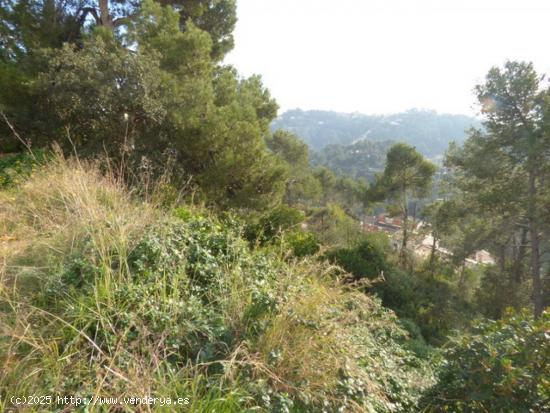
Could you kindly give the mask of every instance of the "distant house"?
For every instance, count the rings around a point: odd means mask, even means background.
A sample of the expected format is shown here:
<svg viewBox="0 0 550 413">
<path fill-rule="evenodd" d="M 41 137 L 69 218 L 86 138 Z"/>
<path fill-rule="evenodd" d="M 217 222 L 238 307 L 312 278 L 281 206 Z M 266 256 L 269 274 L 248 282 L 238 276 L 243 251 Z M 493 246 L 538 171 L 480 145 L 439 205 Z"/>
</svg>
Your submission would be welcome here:
<svg viewBox="0 0 550 413">
<path fill-rule="evenodd" d="M 390 217 L 386 214 L 380 214 L 376 216 L 365 216 L 361 223 L 363 231 L 368 232 L 373 232 L 382 231 L 387 233 L 391 235 L 401 230 L 402 222 L 402 218 L 394 218 Z"/>
<path fill-rule="evenodd" d="M 394 242 L 398 241 L 400 232 L 402 228 L 403 220 L 401 217 L 391 217 L 387 214 L 383 213 L 375 216 L 365 216 L 361 222 L 361 227 L 364 232 L 384 232 L 390 236 Z M 426 259 L 431 253 L 434 241 L 433 234 L 424 235 L 419 242 L 419 237 L 411 237 L 411 241 L 410 245 L 415 255 Z M 489 252 L 485 250 L 479 250 L 470 255 L 465 261 L 467 266 L 486 265 L 495 265 L 495 260 Z M 450 257 L 453 255 L 451 251 L 439 245 L 439 240 L 435 241 L 435 250 L 438 255 L 444 257 Z M 419 234 L 419 231 L 427 225 L 422 221 L 417 221 L 412 229 L 412 234 Z"/>
<path fill-rule="evenodd" d="M 430 234 L 425 236 L 422 240 L 414 249 L 414 253 L 419 256 L 423 258 L 427 257 L 431 254 L 434 242 L 434 237 Z M 442 256 L 451 256 L 452 254 L 450 251 L 440 246 L 438 240 L 435 240 L 435 249 L 436 253 Z"/>
<path fill-rule="evenodd" d="M 478 250 L 465 259 L 466 266 L 471 267 L 479 265 L 495 265 L 495 260 L 489 252 L 485 250 Z M 433 247 L 434 237 L 430 234 L 425 236 L 421 242 L 414 248 L 414 253 L 421 258 L 427 258 L 431 253 Z M 436 253 L 443 257 L 450 257 L 453 255 L 451 251 L 440 246 L 438 240 L 436 240 L 435 245 Z"/>
<path fill-rule="evenodd" d="M 485 250 L 479 250 L 470 255 L 466 260 L 466 264 L 471 266 L 478 265 L 493 265 L 497 262 L 495 260 L 489 252 Z"/>
</svg>

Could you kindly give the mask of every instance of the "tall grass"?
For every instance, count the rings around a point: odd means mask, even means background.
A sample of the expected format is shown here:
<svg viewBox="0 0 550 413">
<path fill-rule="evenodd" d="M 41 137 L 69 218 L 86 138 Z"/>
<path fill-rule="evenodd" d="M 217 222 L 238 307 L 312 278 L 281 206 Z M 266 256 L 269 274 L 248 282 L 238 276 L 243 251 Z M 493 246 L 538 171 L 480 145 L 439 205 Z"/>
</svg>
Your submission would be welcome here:
<svg viewBox="0 0 550 413">
<path fill-rule="evenodd" d="M 337 269 L 315 259 L 289 260 L 285 253 L 252 248 L 241 237 L 239 224 L 228 218 L 220 221 L 202 209 L 175 214 L 154 204 L 154 198 L 134 193 L 114 174 L 105 173 L 98 163 L 69 160 L 59 156 L 38 168 L 17 190 L 0 193 L 0 404 L 7 410 L 10 395 L 39 395 L 123 397 L 189 397 L 189 405 L 175 409 L 164 406 L 90 406 L 87 411 L 189 411 L 204 412 L 293 411 L 391 411 L 412 406 L 418 391 L 430 381 L 422 366 L 399 343 L 407 338 L 396 324 L 394 316 L 380 306 L 379 302 L 349 287 L 343 288 L 333 275 Z M 19 411 L 45 411 L 41 406 L 18 406 Z M 70 406 L 48 406 L 49 411 L 72 411 Z"/>
</svg>

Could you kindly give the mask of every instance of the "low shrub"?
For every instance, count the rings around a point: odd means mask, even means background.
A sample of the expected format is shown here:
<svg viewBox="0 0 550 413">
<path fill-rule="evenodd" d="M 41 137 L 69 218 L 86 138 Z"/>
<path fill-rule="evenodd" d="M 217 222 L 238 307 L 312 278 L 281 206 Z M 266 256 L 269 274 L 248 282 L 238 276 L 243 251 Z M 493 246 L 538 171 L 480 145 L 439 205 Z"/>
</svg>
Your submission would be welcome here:
<svg viewBox="0 0 550 413">
<path fill-rule="evenodd" d="M 399 317 L 411 320 L 419 327 L 423 337 L 429 344 L 439 346 L 446 342 L 448 336 L 453 330 L 466 327 L 474 314 L 473 308 L 461 296 L 457 288 L 454 284 L 443 278 L 420 272 L 407 273 L 397 268 L 390 268 L 384 275 L 384 281 L 374 284 L 370 290 L 381 298 L 383 305 L 394 310 Z"/>
<path fill-rule="evenodd" d="M 0 189 L 7 189 L 12 188 L 18 184 L 25 181 L 29 176 L 34 168 L 45 161 L 46 157 L 45 153 L 41 151 L 36 151 L 32 154 L 24 152 L 13 154 L 8 154 L 0 157 Z"/>
<path fill-rule="evenodd" d="M 320 251 L 320 244 L 317 238 L 314 234 L 310 232 L 298 231 L 293 231 L 286 235 L 286 241 L 290 247 L 294 256 L 297 257 L 304 257 L 308 255 L 313 255 Z"/>
<path fill-rule="evenodd" d="M 477 323 L 470 334 L 466 334 L 456 337 L 445 352 L 446 363 L 442 364 L 438 382 L 425 396 L 422 402 L 423 411 L 436 413 L 441 412 L 498 412 L 507 413 L 530 412 L 548 412 L 550 407 L 550 313 L 544 313 L 540 319 L 535 321 L 526 312 L 518 313 L 510 312 L 500 321 L 484 321 Z"/>
<path fill-rule="evenodd" d="M 352 275 L 355 280 L 363 278 L 373 279 L 383 274 L 387 267 L 384 251 L 376 244 L 366 239 L 359 242 L 356 246 L 349 248 L 342 248 L 329 251 L 326 254 L 326 258 L 331 262 L 340 266 Z"/>
<path fill-rule="evenodd" d="M 256 219 L 255 222 L 249 223 L 246 227 L 246 236 L 250 241 L 254 242 L 258 241 L 262 244 L 273 241 L 278 235 L 287 230 L 295 228 L 298 225 L 305 219 L 305 214 L 301 210 L 284 205 L 280 205 L 261 216 Z"/>
<path fill-rule="evenodd" d="M 179 209 L 170 213 L 135 199 L 120 183 L 100 174 L 93 164 L 59 160 L 41 168 L 23 184 L 15 197 L 6 197 L 0 205 L 0 214 L 10 218 L 9 230 L 17 237 L 17 245 L 9 243 L 0 275 L 0 364 L 0 394 L 3 408 L 11 408 L 7 401 L 11 395 L 46 394 L 115 397 L 133 396 L 190 397 L 190 411 L 205 412 L 279 411 L 314 412 L 357 411 L 393 412 L 413 410 L 422 390 L 432 383 L 431 368 L 406 348 L 407 336 L 392 312 L 382 307 L 380 301 L 333 279 L 334 267 L 315 259 L 285 260 L 285 251 L 253 247 L 241 236 L 242 226 L 228 215 L 221 220 L 195 208 Z M 51 406 L 51 411 L 61 411 L 68 406 Z"/>
</svg>

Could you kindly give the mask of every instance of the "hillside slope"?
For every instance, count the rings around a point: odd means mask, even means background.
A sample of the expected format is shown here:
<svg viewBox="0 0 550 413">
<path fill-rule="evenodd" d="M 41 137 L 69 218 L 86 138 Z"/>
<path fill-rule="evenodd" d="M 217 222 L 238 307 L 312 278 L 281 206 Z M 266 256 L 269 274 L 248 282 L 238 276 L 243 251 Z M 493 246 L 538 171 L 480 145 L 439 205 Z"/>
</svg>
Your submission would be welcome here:
<svg viewBox="0 0 550 413">
<path fill-rule="evenodd" d="M 394 140 L 406 142 L 414 146 L 426 156 L 433 158 L 444 153 L 450 141 L 463 142 L 466 136 L 465 131 L 471 127 L 480 127 L 479 121 L 474 118 L 462 115 L 440 114 L 433 111 L 413 110 L 401 113 L 383 116 L 379 115 L 350 114 L 316 110 L 306 111 L 296 109 L 285 112 L 272 123 L 272 130 L 283 129 L 290 130 L 298 135 L 313 149 L 318 150 L 330 144 L 338 144 L 347 145 L 365 137 L 371 140 Z"/>
<path fill-rule="evenodd" d="M 103 411 L 161 411 L 162 407 L 130 404 L 130 397 L 186 398 L 185 411 L 202 412 L 284 411 L 309 412 L 332 411 L 381 412 L 412 411 L 422 389 L 432 383 L 431 369 L 404 346 L 407 339 L 394 314 L 380 305 L 380 301 L 337 281 L 343 273 L 315 257 L 299 260 L 289 258 L 284 248 L 262 248 L 250 246 L 241 235 L 242 225 L 229 215 L 220 220 L 204 210 L 188 208 L 167 209 L 140 200 L 115 178 L 102 175 L 97 164 L 56 159 L 40 167 L 15 189 L 0 191 L 0 364 L 0 410 L 10 407 L 11 397 L 29 394 L 75 396 L 97 401 L 97 397 L 117 398 L 118 405 L 95 407 Z M 48 411 L 74 411 L 75 405 L 50 404 Z M 25 411 L 44 411 L 42 406 L 27 406 Z"/>
<path fill-rule="evenodd" d="M 333 171 L 338 175 L 351 177 L 355 179 L 360 178 L 364 178 L 373 183 L 376 174 L 382 172 L 385 165 L 387 152 L 395 142 L 393 141 L 373 141 L 365 139 L 349 145 L 343 145 L 333 144 L 326 146 L 317 152 L 313 152 L 311 156 L 311 163 L 314 165 L 322 165 L 327 167 Z"/>
</svg>

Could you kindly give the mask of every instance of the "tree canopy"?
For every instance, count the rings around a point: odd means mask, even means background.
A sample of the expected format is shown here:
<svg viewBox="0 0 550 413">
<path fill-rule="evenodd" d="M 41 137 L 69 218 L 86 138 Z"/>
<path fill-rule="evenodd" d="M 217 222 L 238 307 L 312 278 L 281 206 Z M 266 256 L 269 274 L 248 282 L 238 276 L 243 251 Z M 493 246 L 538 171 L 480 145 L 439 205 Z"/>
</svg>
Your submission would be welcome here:
<svg viewBox="0 0 550 413">
<path fill-rule="evenodd" d="M 476 87 L 477 97 L 485 118 L 483 124 L 485 131 L 472 130 L 463 148 L 451 148 L 447 157 L 447 163 L 454 175 L 453 185 L 458 189 L 472 211 L 478 210 L 498 219 L 487 220 L 502 223 L 502 270 L 506 259 L 512 258 L 516 281 L 520 279 L 521 262 L 529 255 L 534 311 L 536 317 L 541 315 L 543 308 L 543 294 L 541 253 L 548 225 L 545 213 L 544 201 L 547 197 L 548 187 L 545 183 L 548 179 L 550 170 L 549 99 L 549 89 L 543 87 L 541 76 L 537 74 L 531 63 L 519 62 L 508 62 L 501 68 L 495 67 L 490 70 L 484 82 Z M 516 251 L 511 257 L 506 251 Z M 523 239 L 518 248 L 518 239 Z"/>
<path fill-rule="evenodd" d="M 370 190 L 369 194 L 372 200 L 381 200 L 385 199 L 396 206 L 403 218 L 402 253 L 402 257 L 405 257 L 408 238 L 408 221 L 410 214 L 409 203 L 414 200 L 427 196 L 431 188 L 432 182 L 436 169 L 435 165 L 424 159 L 422 155 L 413 147 L 404 143 L 398 143 L 391 147 L 386 156 L 386 165 L 383 173 L 377 177 L 375 184 Z"/>
<path fill-rule="evenodd" d="M 123 155 L 139 163 L 145 157 L 161 168 L 169 156 L 173 159 L 183 180 L 190 178 L 197 184 L 204 199 L 221 207 L 265 208 L 280 201 L 286 183 L 286 170 L 283 162 L 268 150 L 265 142 L 269 134 L 269 124 L 276 115 L 277 105 L 263 85 L 259 76 L 241 78 L 233 68 L 221 65 L 218 61 L 232 44 L 231 36 L 235 15 L 234 1 L 156 2 L 150 0 L 141 2 L 105 2 L 69 5 L 61 2 L 37 2 L 14 4 L 5 8 L 5 24 L 12 32 L 2 49 L 7 58 L 0 68 L 10 86 L 0 92 L 0 105 L 19 133 L 38 147 L 57 141 L 68 151 L 77 150 L 81 154 L 97 155 L 105 151 L 116 158 Z M 77 37 L 60 34 L 54 42 L 50 35 L 41 32 L 39 21 L 47 19 L 48 6 L 64 21 L 80 24 Z M 2 125 L 2 139 L 17 145 L 6 125 Z M 124 24 L 124 31 L 115 29 Z"/>
</svg>

